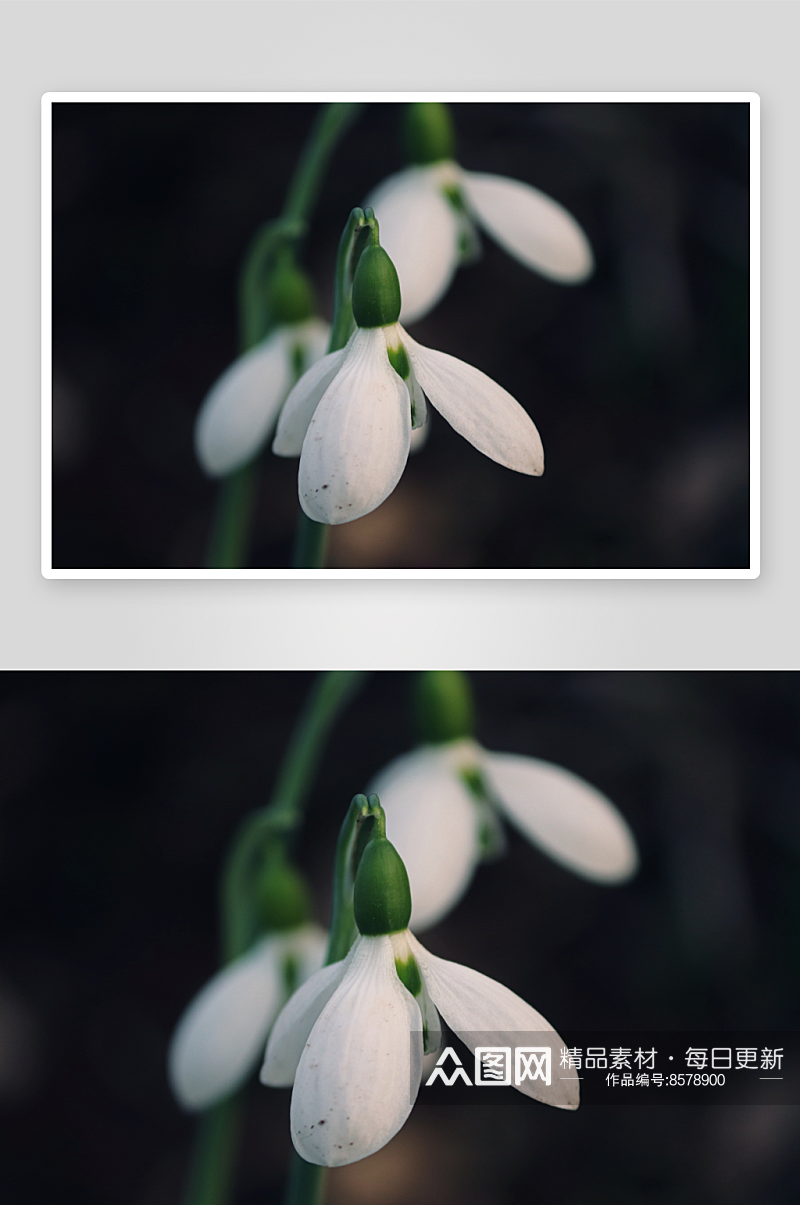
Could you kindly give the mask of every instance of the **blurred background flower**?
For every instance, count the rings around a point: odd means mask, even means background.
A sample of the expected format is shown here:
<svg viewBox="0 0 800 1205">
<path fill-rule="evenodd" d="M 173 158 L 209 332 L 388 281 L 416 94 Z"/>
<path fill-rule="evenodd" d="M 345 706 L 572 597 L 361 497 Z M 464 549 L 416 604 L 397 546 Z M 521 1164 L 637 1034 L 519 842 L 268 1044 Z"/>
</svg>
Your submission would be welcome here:
<svg viewBox="0 0 800 1205">
<path fill-rule="evenodd" d="M 481 457 L 434 416 L 424 455 L 412 460 L 397 490 L 377 511 L 331 533 L 331 567 L 726 568 L 749 564 L 749 113 L 746 104 L 498 104 L 455 105 L 458 161 L 466 171 L 488 172 L 533 184 L 565 206 L 588 234 L 597 262 L 593 277 L 569 289 L 531 272 L 486 238 L 480 261 L 458 272 L 443 302 L 410 332 L 420 341 L 469 362 L 503 385 L 535 419 L 548 455 L 542 480 L 519 479 Z M 53 119 L 54 561 L 55 567 L 195 567 L 203 564 L 216 491 L 195 463 L 191 432 L 202 398 L 237 355 L 236 275 L 255 228 L 281 210 L 284 191 L 317 107 L 297 104 L 57 104 Z M 312 224 L 303 263 L 315 281 L 323 314 L 329 317 L 337 242 L 347 215 L 380 182 L 404 166 L 397 130 L 401 106 L 372 104 L 340 144 Z M 296 465 L 264 454 L 251 564 L 266 567 L 288 565 L 296 516 Z"/>
<path fill-rule="evenodd" d="M 0 1113 L 0 1186 L 3 1205 L 179 1205 L 195 1125 L 172 1100 L 164 1067 L 170 1035 L 188 1000 L 218 967 L 217 883 L 222 853 L 245 815 L 265 802 L 312 674 L 73 674 L 7 674 L 0 678 Z M 424 939 L 432 953 L 482 971 L 534 1004 L 560 1028 L 677 1029 L 797 1028 L 800 991 L 800 676 L 786 673 L 574 673 L 473 674 L 481 744 L 568 766 L 611 798 L 632 826 L 641 854 L 640 872 L 613 891 L 570 874 L 509 828 L 507 856 L 479 867 L 463 902 Z M 516 1108 L 417 1106 L 401 1133 L 376 1156 L 330 1175 L 330 1205 L 513 1205 L 530 1194 L 566 1205 L 784 1205 L 794 1200 L 800 1165 L 800 1110 L 796 1107 L 583 1107 L 573 1115 L 523 1102 Z M 416 739 L 409 717 L 410 674 L 374 675 L 349 707 L 323 757 L 297 859 L 314 888 L 316 920 L 327 922 L 332 851 L 347 802 L 384 765 Z M 279 1201 L 289 1152 L 288 1093 L 251 1085 L 234 1205 Z"/>
</svg>

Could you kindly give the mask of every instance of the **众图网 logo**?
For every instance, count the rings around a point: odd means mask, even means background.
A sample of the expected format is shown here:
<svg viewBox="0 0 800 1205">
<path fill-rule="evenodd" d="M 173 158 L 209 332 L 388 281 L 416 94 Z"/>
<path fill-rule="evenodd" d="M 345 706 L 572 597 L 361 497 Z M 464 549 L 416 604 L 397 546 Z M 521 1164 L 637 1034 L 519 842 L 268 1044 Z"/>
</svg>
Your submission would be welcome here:
<svg viewBox="0 0 800 1205">
<path fill-rule="evenodd" d="M 475 1047 L 474 1081 L 471 1081 L 459 1057 L 453 1048 L 448 1046 L 440 1056 L 433 1071 L 426 1082 L 426 1088 L 438 1081 L 449 1087 L 458 1081 L 470 1086 L 519 1086 L 528 1080 L 533 1081 L 539 1079 L 546 1085 L 551 1085 L 551 1052 L 549 1047 Z M 450 1072 L 446 1069 L 450 1059 Z"/>
</svg>

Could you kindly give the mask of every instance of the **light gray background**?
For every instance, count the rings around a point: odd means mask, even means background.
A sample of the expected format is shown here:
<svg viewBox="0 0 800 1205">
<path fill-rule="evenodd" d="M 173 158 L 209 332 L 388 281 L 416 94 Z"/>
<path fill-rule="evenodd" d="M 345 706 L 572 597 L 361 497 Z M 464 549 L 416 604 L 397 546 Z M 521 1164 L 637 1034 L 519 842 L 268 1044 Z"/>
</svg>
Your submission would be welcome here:
<svg viewBox="0 0 800 1205">
<path fill-rule="evenodd" d="M 0 189 L 0 332 L 1 346 L 0 529 L 3 549 L 0 667 L 212 667 L 275 668 L 460 666 L 469 668 L 606 667 L 798 667 L 798 537 L 800 521 L 800 439 L 798 274 L 800 93 L 795 53 L 800 11 L 795 3 L 668 2 L 442 3 L 68 2 L 0 4 L 0 55 L 2 182 Z M 762 575 L 753 582 L 340 581 L 156 582 L 45 581 L 39 574 L 39 113 L 42 93 L 63 90 L 358 90 L 755 90 L 762 98 Z"/>
</svg>

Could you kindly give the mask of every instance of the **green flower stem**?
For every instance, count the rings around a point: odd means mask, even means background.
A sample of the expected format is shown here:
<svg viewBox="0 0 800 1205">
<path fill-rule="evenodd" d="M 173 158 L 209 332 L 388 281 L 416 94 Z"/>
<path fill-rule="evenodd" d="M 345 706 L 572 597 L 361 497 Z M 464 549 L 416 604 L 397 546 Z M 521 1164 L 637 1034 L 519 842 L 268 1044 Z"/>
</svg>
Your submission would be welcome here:
<svg viewBox="0 0 800 1205">
<path fill-rule="evenodd" d="M 205 1112 L 198 1123 L 187 1182 L 182 1205 L 228 1205 L 232 1197 L 234 1182 L 233 1176 L 238 1149 L 242 1108 L 241 1094 L 235 1094 Z"/>
<path fill-rule="evenodd" d="M 282 216 L 286 218 L 299 218 L 306 221 L 315 202 L 325 173 L 336 145 L 359 116 L 364 106 L 360 103 L 340 102 L 327 104 L 318 114 L 296 168 L 285 200 Z"/>
<path fill-rule="evenodd" d="M 302 818 L 302 808 L 305 804 L 322 752 L 322 747 L 334 722 L 340 713 L 364 683 L 367 675 L 361 671 L 328 671 L 317 678 L 306 706 L 299 720 L 282 763 L 273 793 L 274 801 L 270 806 L 273 813 L 287 816 L 295 827 Z"/>
<path fill-rule="evenodd" d="M 251 900 L 253 878 L 268 841 L 288 842 L 301 823 L 307 798 L 326 742 L 339 715 L 362 684 L 366 675 L 359 672 L 332 671 L 317 677 L 283 759 L 268 806 L 245 819 L 235 838 L 223 870 L 221 896 L 223 961 L 228 961 L 246 952 L 257 934 Z M 183 1205 L 229 1205 L 242 1113 L 241 1091 L 205 1112 L 198 1125 Z M 319 1201 L 319 1197 L 304 1195 L 291 1198 L 298 1205 Z M 297 1180 L 296 1191 L 311 1192 L 303 1177 L 292 1177 L 292 1185 Z"/>
<path fill-rule="evenodd" d="M 252 886 L 253 876 L 269 842 L 279 842 L 286 846 L 302 822 L 305 805 L 327 737 L 341 712 L 362 684 L 365 675 L 356 671 L 331 671 L 318 677 L 296 726 L 283 760 L 268 805 L 245 819 L 234 839 L 222 875 L 221 900 L 223 957 L 227 962 L 250 948 L 257 932 L 257 922 L 252 909 Z"/>
<path fill-rule="evenodd" d="M 244 262 L 239 282 L 240 350 L 244 353 L 263 340 L 273 324 L 265 283 L 284 255 L 293 255 L 292 247 L 299 242 L 306 230 L 306 223 L 299 218 L 283 217 L 267 223 L 258 230 L 252 241 Z"/>
<path fill-rule="evenodd" d="M 362 793 L 353 798 L 340 831 L 335 857 L 331 920 L 326 965 L 339 961 L 347 955 L 358 934 L 355 922 L 353 903 L 355 877 L 360 859 L 366 845 L 373 835 L 385 836 L 385 816 L 376 795 L 366 797 Z"/>
<path fill-rule="evenodd" d="M 327 1176 L 327 1168 L 308 1163 L 293 1150 L 291 1159 L 288 1179 L 284 1199 L 284 1205 L 321 1205 L 324 1198 L 324 1193 Z"/>
<path fill-rule="evenodd" d="M 360 252 L 365 248 L 373 227 L 378 227 L 372 210 L 364 211 L 355 207 L 351 212 L 339 242 L 336 262 L 333 316 L 328 352 L 339 350 L 347 344 L 354 327 L 352 300 L 353 280 Z"/>
<path fill-rule="evenodd" d="M 245 563 L 249 531 L 256 500 L 257 472 L 258 460 L 253 460 L 227 476 L 220 484 L 205 568 L 240 568 Z"/>
<path fill-rule="evenodd" d="M 363 106 L 356 103 L 332 103 L 324 107 L 316 117 L 288 188 L 281 217 L 260 228 L 252 242 L 241 274 L 239 290 L 240 322 L 240 350 L 244 353 L 267 336 L 273 323 L 265 295 L 264 280 L 284 256 L 294 260 L 297 246 L 304 235 L 326 171 L 338 142 L 358 116 Z M 242 568 L 246 564 L 255 496 L 256 475 L 253 461 L 221 483 L 206 563 L 206 568 Z M 229 484 L 241 474 L 247 476 L 248 486 Z"/>
<path fill-rule="evenodd" d="M 310 519 L 301 509 L 296 523 L 292 567 L 297 568 L 321 568 L 325 566 L 329 532 L 329 526 Z"/>
</svg>

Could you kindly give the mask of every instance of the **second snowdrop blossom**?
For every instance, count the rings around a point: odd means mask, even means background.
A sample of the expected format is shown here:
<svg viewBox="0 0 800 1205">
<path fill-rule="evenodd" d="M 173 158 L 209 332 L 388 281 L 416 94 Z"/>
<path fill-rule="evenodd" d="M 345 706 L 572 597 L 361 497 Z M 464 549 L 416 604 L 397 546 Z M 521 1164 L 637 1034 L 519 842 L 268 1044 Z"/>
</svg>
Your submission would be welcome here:
<svg viewBox="0 0 800 1205">
<path fill-rule="evenodd" d="M 310 280 L 298 267 L 287 267 L 275 273 L 267 292 L 274 327 L 267 336 L 235 360 L 216 382 L 204 399 L 196 420 L 194 436 L 196 454 L 202 468 L 211 477 L 225 476 L 246 464 L 258 454 L 275 428 L 281 408 L 297 378 L 326 353 L 329 337 L 329 325 L 314 315 L 314 295 Z"/>
<path fill-rule="evenodd" d="M 313 318 L 297 324 L 279 326 L 263 341 L 234 361 L 218 380 L 206 396 L 197 417 L 195 428 L 195 451 L 201 467 L 211 478 L 227 475 L 251 460 L 259 453 L 274 429 L 281 409 L 297 377 L 297 370 L 309 367 L 323 356 L 327 348 L 329 328 L 322 320 Z"/>
<path fill-rule="evenodd" d="M 380 771 L 368 787 L 381 797 L 395 843 L 409 873 L 414 903 L 411 925 L 419 931 L 438 923 L 459 901 L 469 886 L 479 861 L 503 848 L 501 817 L 507 818 L 525 837 L 560 864 L 582 877 L 608 884 L 627 880 L 637 869 L 638 856 L 632 832 L 617 808 L 597 789 L 564 767 L 531 757 L 487 751 L 471 737 L 423 746 L 398 758 Z"/>
<path fill-rule="evenodd" d="M 382 241 L 397 267 L 403 293 L 402 320 L 411 323 L 425 316 L 447 292 L 459 264 L 474 258 L 479 246 L 476 226 L 485 229 L 503 249 L 531 270 L 560 283 L 580 283 L 594 271 L 591 245 L 578 223 L 564 207 L 529 184 L 502 176 L 465 170 L 453 159 L 454 137 L 447 105 L 419 103 L 407 107 L 406 132 L 412 166 L 388 178 L 372 191 L 365 204 L 372 208 L 381 227 Z"/>
<path fill-rule="evenodd" d="M 431 955 L 407 929 L 411 906 L 407 874 L 395 849 L 383 835 L 375 835 L 364 851 L 356 876 L 354 902 L 356 924 L 360 934 L 347 957 L 318 971 L 288 1002 L 272 1030 L 261 1075 L 262 1082 L 274 1086 L 292 1086 L 291 1133 L 296 1150 L 309 1163 L 334 1167 L 363 1159 L 383 1147 L 403 1126 L 412 1108 L 421 1082 L 424 1050 L 437 1046 L 440 1030 L 439 1014 L 473 1051 L 476 1044 L 502 1044 L 503 1035 L 522 1033 L 552 1035 L 553 1045 L 564 1042 L 539 1013 L 504 986 L 471 969 Z M 578 1108 L 579 1080 L 572 1078 L 525 1081 L 518 1090 L 542 1102 L 566 1109 Z"/>
<path fill-rule="evenodd" d="M 240 1087 L 262 1057 L 268 1033 L 293 986 L 306 981 L 323 964 L 327 938 L 320 926 L 308 923 L 263 937 L 248 952 L 219 971 L 190 1003 L 179 1022 L 170 1044 L 168 1066 L 170 1085 L 177 1100 L 186 1110 L 200 1110 L 212 1105 Z"/>
<path fill-rule="evenodd" d="M 308 517 L 320 523 L 339 524 L 359 518 L 377 508 L 397 486 L 409 456 L 412 430 L 425 424 L 427 398 L 452 427 L 492 460 L 533 477 L 544 472 L 542 440 L 529 416 L 511 395 L 480 371 L 451 356 L 419 345 L 399 325 L 400 295 L 397 274 L 388 255 L 376 242 L 361 253 L 353 284 L 353 313 L 357 327 L 344 349 L 326 355 L 305 374 L 290 393 L 280 417 L 272 451 L 281 456 L 299 456 L 299 503 Z"/>
</svg>

